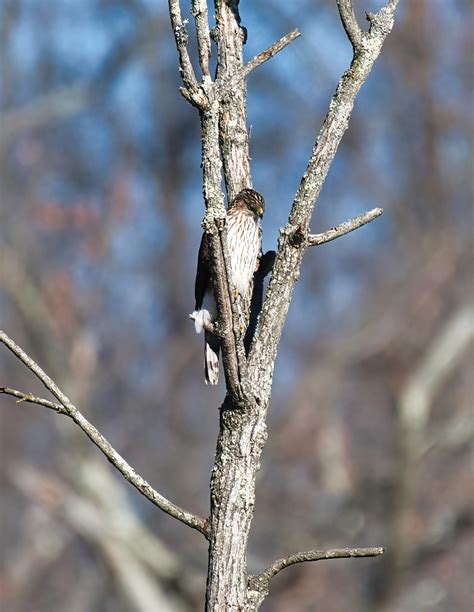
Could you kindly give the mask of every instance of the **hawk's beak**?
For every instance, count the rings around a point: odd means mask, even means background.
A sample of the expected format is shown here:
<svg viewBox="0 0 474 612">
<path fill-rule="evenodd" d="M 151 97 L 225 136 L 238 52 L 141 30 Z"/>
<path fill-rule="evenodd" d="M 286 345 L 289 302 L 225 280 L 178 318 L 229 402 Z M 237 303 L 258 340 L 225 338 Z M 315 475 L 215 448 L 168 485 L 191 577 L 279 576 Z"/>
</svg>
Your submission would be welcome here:
<svg viewBox="0 0 474 612">
<path fill-rule="evenodd" d="M 260 207 L 258 210 L 258 215 L 261 219 L 262 218 L 264 213 L 264 209 Z"/>
</svg>

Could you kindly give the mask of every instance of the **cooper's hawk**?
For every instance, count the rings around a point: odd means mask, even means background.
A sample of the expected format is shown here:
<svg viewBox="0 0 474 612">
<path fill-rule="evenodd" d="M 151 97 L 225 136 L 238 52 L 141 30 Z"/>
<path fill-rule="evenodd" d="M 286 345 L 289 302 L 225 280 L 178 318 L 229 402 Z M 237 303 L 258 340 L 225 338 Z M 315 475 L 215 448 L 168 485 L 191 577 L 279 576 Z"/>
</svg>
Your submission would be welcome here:
<svg viewBox="0 0 474 612">
<path fill-rule="evenodd" d="M 250 301 L 253 275 L 258 265 L 258 259 L 261 252 L 262 234 L 260 223 L 265 207 L 264 199 L 259 193 L 251 189 L 243 189 L 229 205 L 227 211 L 227 241 L 231 271 L 231 281 L 236 293 L 235 297 L 239 304 L 249 305 Z M 195 288 L 195 310 L 191 316 L 194 320 L 196 332 L 200 333 L 204 328 L 205 338 L 205 378 L 206 384 L 217 385 L 219 372 L 219 358 L 220 340 L 204 327 L 215 321 L 217 315 L 212 283 L 210 254 L 207 234 L 203 234 L 199 251 Z"/>
</svg>

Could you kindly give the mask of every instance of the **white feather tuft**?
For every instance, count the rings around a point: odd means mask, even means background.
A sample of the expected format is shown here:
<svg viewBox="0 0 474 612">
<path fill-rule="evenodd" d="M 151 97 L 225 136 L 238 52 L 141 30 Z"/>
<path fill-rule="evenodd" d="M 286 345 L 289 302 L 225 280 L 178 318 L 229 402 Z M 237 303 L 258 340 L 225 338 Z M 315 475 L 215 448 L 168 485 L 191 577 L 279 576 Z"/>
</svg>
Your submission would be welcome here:
<svg viewBox="0 0 474 612">
<path fill-rule="evenodd" d="M 194 321 L 196 333 L 198 334 L 203 331 L 205 325 L 208 325 L 211 321 L 211 316 L 210 312 L 206 309 L 199 309 L 201 310 L 196 310 L 192 313 L 191 317 Z"/>
</svg>

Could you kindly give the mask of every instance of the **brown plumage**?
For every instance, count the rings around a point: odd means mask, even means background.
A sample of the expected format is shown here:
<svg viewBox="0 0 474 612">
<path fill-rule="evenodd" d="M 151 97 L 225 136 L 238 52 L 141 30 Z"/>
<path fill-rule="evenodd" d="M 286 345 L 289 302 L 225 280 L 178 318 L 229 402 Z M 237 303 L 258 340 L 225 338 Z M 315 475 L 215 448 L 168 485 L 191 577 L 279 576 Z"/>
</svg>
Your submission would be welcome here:
<svg viewBox="0 0 474 612">
<path fill-rule="evenodd" d="M 257 266 L 261 250 L 262 233 L 259 221 L 263 215 L 265 208 L 264 198 L 257 192 L 251 189 L 243 189 L 228 206 L 227 215 L 227 240 L 231 270 L 231 278 L 232 284 L 236 291 L 238 304 L 250 302 L 253 274 Z M 205 378 L 206 384 L 216 385 L 218 383 L 220 342 L 218 338 L 205 329 L 206 324 L 213 322 L 217 316 L 210 270 L 210 256 L 207 235 L 203 234 L 199 251 L 195 288 L 195 310 L 192 315 L 197 334 L 204 329 L 205 335 Z"/>
</svg>

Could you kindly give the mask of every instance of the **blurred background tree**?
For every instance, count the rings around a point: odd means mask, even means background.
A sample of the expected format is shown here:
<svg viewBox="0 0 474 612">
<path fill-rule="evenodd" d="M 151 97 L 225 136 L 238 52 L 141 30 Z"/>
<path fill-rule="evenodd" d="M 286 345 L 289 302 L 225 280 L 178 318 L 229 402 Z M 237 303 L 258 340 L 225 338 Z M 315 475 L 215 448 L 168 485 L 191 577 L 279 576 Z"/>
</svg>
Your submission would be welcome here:
<svg viewBox="0 0 474 612">
<path fill-rule="evenodd" d="M 304 547 L 387 544 L 385 558 L 293 567 L 278 577 L 262 610 L 414 612 L 468 611 L 472 604 L 472 470 L 469 462 L 473 431 L 471 262 L 472 142 L 472 8 L 469 0 L 414 0 L 399 6 L 397 24 L 357 102 L 350 126 L 328 178 L 315 215 L 313 231 L 320 231 L 377 205 L 386 213 L 371 226 L 307 254 L 281 345 L 250 546 L 256 570 L 277 557 Z M 201 343 L 187 317 L 193 306 L 193 281 L 202 214 L 198 124 L 193 110 L 181 99 L 174 44 L 164 3 L 150 0 L 0 0 L 0 186 L 0 324 L 37 359 L 139 472 L 175 501 L 205 516 L 222 389 L 205 388 L 202 382 Z M 5 612 L 67 610 L 199 610 L 205 589 L 206 553 L 204 541 L 124 487 L 80 431 L 33 406 L 15 405 L 0 395 L 2 489 L 0 606 Z M 248 59 L 295 26 L 304 37 L 249 78 L 249 116 L 254 186 L 265 195 L 264 249 L 273 249 L 317 130 L 350 52 L 333 0 L 241 3 L 242 20 L 249 34 L 246 50 Z M 4 351 L 0 353 L 1 382 L 33 392 L 40 390 L 30 374 Z M 378 9 L 379 1 L 358 2 L 359 11 Z"/>
</svg>

